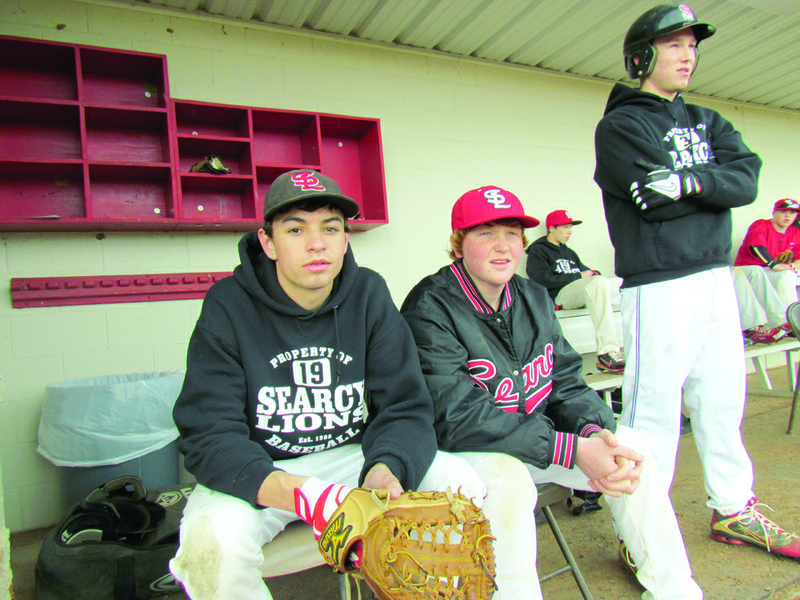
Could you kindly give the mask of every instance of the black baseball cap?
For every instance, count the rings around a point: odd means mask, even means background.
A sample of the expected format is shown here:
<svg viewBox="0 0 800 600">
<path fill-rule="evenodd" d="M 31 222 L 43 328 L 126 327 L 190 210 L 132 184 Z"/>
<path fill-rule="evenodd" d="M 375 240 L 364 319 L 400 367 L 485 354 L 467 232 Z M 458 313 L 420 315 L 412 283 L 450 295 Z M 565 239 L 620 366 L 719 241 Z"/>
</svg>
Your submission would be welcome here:
<svg viewBox="0 0 800 600">
<path fill-rule="evenodd" d="M 345 218 L 353 218 L 359 214 L 360 208 L 357 202 L 342 193 L 338 185 L 329 177 L 311 169 L 297 169 L 282 174 L 275 179 L 266 193 L 264 203 L 264 222 L 269 221 L 281 209 L 291 204 L 308 199 L 321 199 L 340 209 Z"/>
</svg>

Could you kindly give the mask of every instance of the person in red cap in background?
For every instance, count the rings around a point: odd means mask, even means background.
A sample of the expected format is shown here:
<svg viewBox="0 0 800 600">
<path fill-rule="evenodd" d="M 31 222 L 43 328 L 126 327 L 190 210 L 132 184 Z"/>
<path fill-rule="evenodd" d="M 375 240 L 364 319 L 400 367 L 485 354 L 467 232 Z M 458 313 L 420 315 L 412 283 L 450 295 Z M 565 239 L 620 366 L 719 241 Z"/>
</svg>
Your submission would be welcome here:
<svg viewBox="0 0 800 600">
<path fill-rule="evenodd" d="M 604 493 L 622 543 L 620 551 L 651 599 L 701 599 L 703 593 L 693 579 L 678 524 L 668 496 L 668 483 L 649 457 L 646 441 L 633 430 L 617 424 L 612 411 L 582 379 L 582 358 L 564 338 L 551 300 L 545 288 L 516 274 L 527 242 L 524 230 L 540 223 L 526 214 L 518 197 L 494 185 L 467 191 L 456 202 L 452 210 L 451 263 L 416 284 L 400 308 L 415 338 L 422 369 L 434 403 L 434 423 L 440 447 L 468 460 L 488 488 L 483 508 L 492 525 L 512 520 L 506 507 L 517 507 L 523 499 L 530 516 L 515 523 L 516 544 L 503 550 L 496 548 L 498 581 L 503 567 L 506 582 L 515 582 L 511 588 L 498 586 L 501 599 L 542 598 L 535 566 L 536 534 L 532 515 L 537 497 L 534 483 L 554 482 L 569 488 Z M 504 456 L 505 477 L 500 477 L 495 465 Z M 505 518 L 492 519 L 496 511 Z"/>
<path fill-rule="evenodd" d="M 791 331 L 785 317 L 788 306 L 792 303 L 798 301 L 797 288 L 797 274 L 800 269 L 800 230 L 790 226 L 796 221 L 800 205 L 799 201 L 789 198 L 783 198 L 775 203 L 771 219 L 760 219 L 751 224 L 737 254 L 734 265 L 742 270 L 747 277 L 758 301 L 762 308 L 777 304 L 780 317 L 771 317 L 770 325 L 786 332 Z M 745 337 L 757 342 L 762 340 L 756 339 L 763 328 L 757 327 L 745 332 Z M 743 308 L 740 300 L 740 311 Z"/>
<path fill-rule="evenodd" d="M 535 240 L 526 250 L 528 255 L 526 271 L 530 279 L 546 287 L 555 304 L 565 309 L 588 308 L 595 331 L 597 350 L 597 368 L 612 372 L 624 372 L 625 358 L 614 322 L 612 304 L 613 294 L 618 296 L 621 280 L 617 278 L 610 279 L 582 263 L 577 253 L 566 245 L 575 226 L 583 222 L 573 219 L 567 210 L 556 210 L 546 216 L 547 235 Z"/>
</svg>

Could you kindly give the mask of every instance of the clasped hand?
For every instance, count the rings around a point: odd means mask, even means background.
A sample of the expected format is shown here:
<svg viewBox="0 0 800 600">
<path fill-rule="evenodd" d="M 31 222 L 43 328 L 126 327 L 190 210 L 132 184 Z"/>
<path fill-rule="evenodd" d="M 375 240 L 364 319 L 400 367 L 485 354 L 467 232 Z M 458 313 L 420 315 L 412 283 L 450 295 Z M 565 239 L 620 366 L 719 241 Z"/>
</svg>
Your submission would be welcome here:
<svg viewBox="0 0 800 600">
<path fill-rule="evenodd" d="M 631 196 L 634 202 L 641 210 L 645 212 L 687 197 L 700 193 L 701 187 L 699 179 L 693 174 L 670 170 L 666 167 L 649 163 L 637 158 L 636 164 L 649 170 L 646 177 L 640 181 L 636 181 L 630 185 Z"/>
<path fill-rule="evenodd" d="M 589 479 L 589 486 L 595 491 L 615 497 L 620 497 L 624 494 L 632 494 L 638 488 L 643 467 L 644 457 L 633 449 L 620 445 L 616 436 L 610 431 L 606 429 L 589 438 L 580 438 L 578 442 L 577 457 L 577 466 Z"/>
</svg>

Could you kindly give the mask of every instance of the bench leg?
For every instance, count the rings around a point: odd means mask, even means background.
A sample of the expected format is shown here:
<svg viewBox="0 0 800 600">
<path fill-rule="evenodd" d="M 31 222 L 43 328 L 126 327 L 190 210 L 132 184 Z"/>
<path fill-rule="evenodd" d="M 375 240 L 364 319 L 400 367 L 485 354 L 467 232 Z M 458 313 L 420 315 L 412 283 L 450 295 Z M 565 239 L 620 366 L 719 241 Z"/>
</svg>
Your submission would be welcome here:
<svg viewBox="0 0 800 600">
<path fill-rule="evenodd" d="M 772 390 L 773 388 L 763 360 L 763 356 L 756 356 L 751 358 L 761 380 L 762 384 L 765 389 Z"/>
</svg>

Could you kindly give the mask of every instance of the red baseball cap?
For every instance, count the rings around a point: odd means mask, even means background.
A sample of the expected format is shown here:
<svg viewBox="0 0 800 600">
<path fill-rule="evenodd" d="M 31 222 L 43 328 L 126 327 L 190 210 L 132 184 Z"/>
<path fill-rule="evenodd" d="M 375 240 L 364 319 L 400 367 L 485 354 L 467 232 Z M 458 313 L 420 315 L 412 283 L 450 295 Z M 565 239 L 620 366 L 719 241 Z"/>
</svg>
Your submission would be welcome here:
<svg viewBox="0 0 800 600">
<path fill-rule="evenodd" d="M 452 230 L 463 229 L 468 229 L 481 224 L 503 219 L 519 219 L 524 229 L 538 226 L 540 221 L 525 214 L 522 204 L 515 194 L 496 186 L 485 186 L 467 192 L 460 197 L 453 206 L 451 218 Z"/>
<path fill-rule="evenodd" d="M 583 222 L 580 220 L 573 220 L 568 211 L 564 210 L 556 210 L 547 215 L 546 220 L 546 228 L 555 227 L 568 224 L 578 225 Z"/>
<path fill-rule="evenodd" d="M 789 198 L 784 198 L 776 202 L 774 206 L 773 211 L 780 210 L 789 210 L 800 211 L 800 203 L 796 200 Z"/>
</svg>

